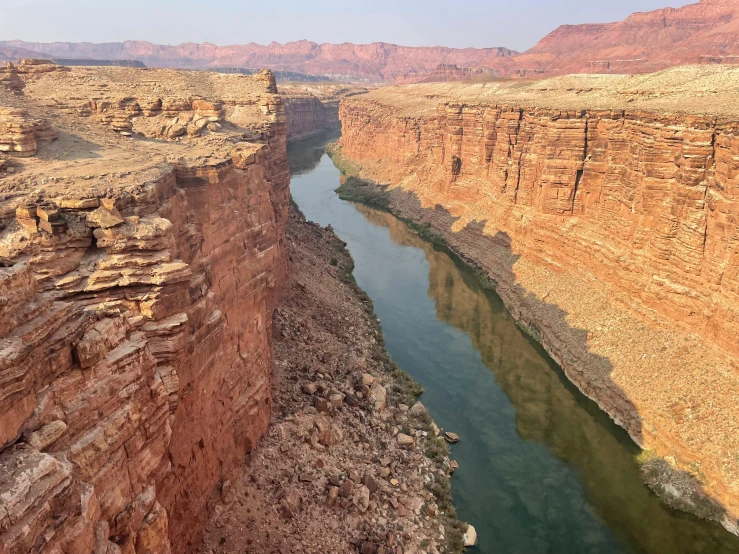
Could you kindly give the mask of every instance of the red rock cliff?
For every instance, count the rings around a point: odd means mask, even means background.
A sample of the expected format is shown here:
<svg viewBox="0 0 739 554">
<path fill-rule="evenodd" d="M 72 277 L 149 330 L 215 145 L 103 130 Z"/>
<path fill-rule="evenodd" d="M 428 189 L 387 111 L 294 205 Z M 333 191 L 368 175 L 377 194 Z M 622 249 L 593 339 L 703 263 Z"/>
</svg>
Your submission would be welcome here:
<svg viewBox="0 0 739 554">
<path fill-rule="evenodd" d="M 14 129 L 29 128 L 21 160 L 11 149 L 0 175 L 0 551 L 15 554 L 34 552 L 87 553 L 92 552 L 156 553 L 187 552 L 207 515 L 208 500 L 222 479 L 238 466 L 266 429 L 270 415 L 271 321 L 276 295 L 286 270 L 284 243 L 289 181 L 285 150 L 286 130 L 284 111 L 269 73 L 252 78 L 197 77 L 182 72 L 117 69 L 80 69 L 28 77 L 23 97 L 0 88 L 0 105 L 23 124 L 7 124 Z M 52 118 L 61 138 L 51 143 L 32 144 L 34 123 L 42 117 Z"/>
<path fill-rule="evenodd" d="M 634 13 L 622 21 L 602 24 L 563 25 L 540 40 L 533 48 L 513 58 L 480 60 L 479 65 L 499 68 L 504 74 L 514 76 L 541 73 L 549 75 L 572 73 L 645 73 L 684 64 L 736 64 L 739 60 L 739 50 L 736 46 L 739 36 L 739 3 L 735 0 L 703 0 L 680 8 L 665 8 L 648 12 Z"/>
<path fill-rule="evenodd" d="M 683 69 L 643 78 L 561 78 L 506 90 L 504 85 L 433 85 L 393 87 L 342 101 L 343 153 L 361 166 L 363 176 L 393 185 L 391 205 L 396 212 L 433 226 L 456 249 L 485 268 L 516 317 L 536 335 L 579 387 L 595 400 L 641 444 L 691 471 L 700 468 L 704 488 L 728 510 L 723 523 L 735 531 L 739 504 L 739 464 L 736 459 L 738 410 L 734 399 L 739 387 L 739 249 L 738 120 L 734 113 L 736 72 L 695 71 L 690 81 Z M 701 103 L 702 79 L 728 79 L 708 103 Z M 661 96 L 642 95 L 654 80 L 662 83 Z M 675 114 L 677 106 L 694 114 Z"/>
</svg>

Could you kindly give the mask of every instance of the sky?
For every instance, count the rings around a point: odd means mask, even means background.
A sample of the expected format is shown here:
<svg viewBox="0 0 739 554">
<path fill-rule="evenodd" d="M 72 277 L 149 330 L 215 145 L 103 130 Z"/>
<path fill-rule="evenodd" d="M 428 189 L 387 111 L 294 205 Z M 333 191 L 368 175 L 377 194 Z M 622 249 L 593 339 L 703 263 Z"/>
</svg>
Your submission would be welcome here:
<svg viewBox="0 0 739 554">
<path fill-rule="evenodd" d="M 146 40 L 157 43 L 210 42 L 218 45 L 279 42 L 307 39 L 317 42 L 339 43 L 343 42 L 364 43 L 380 41 L 412 46 L 487 47 L 502 46 L 522 51 L 534 45 L 539 39 L 559 25 L 620 20 L 635 11 L 646 11 L 668 6 L 677 7 L 694 2 L 683 0 L 407 0 L 318 0 L 311 2 L 297 0 L 0 0 L 0 40 L 18 39 L 36 42 L 70 41 L 109 42 L 128 40 Z"/>
</svg>

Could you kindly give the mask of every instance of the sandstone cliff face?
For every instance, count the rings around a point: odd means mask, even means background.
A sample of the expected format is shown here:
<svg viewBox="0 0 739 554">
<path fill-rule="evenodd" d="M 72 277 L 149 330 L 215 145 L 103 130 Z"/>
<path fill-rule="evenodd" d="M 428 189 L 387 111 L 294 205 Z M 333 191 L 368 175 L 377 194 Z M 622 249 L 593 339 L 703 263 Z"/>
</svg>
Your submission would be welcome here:
<svg viewBox="0 0 739 554">
<path fill-rule="evenodd" d="M 330 130 L 338 130 L 341 126 L 338 115 L 339 100 L 335 99 L 324 101 L 311 94 L 292 94 L 285 97 L 285 113 L 288 124 L 288 140 L 293 141 L 305 139 Z"/>
<path fill-rule="evenodd" d="M 512 93 L 485 102 L 482 95 L 439 104 L 433 88 L 417 86 L 384 91 L 342 101 L 343 154 L 361 164 L 363 176 L 395 186 L 391 206 L 403 215 L 432 224 L 455 248 L 484 267 L 497 283 L 499 292 L 517 318 L 535 333 L 578 386 L 594 399 L 642 445 L 676 459 L 681 468 L 700 468 L 705 488 L 726 507 L 725 525 L 736 530 L 739 467 L 735 458 L 737 410 L 734 398 L 739 386 L 739 278 L 738 215 L 739 209 L 737 120 L 729 115 L 680 115 L 646 109 L 600 109 L 609 99 L 592 100 L 572 88 L 556 97 L 543 93 L 523 93 L 524 104 Z M 536 85 L 541 92 L 555 90 L 544 82 Z M 405 105 L 394 104 L 396 96 L 405 96 Z M 616 86 L 614 98 L 625 92 Z"/>
<path fill-rule="evenodd" d="M 341 128 L 338 113 L 340 99 L 346 96 L 350 96 L 366 93 L 368 88 L 356 85 L 336 83 L 292 83 L 280 85 L 279 90 L 283 100 L 288 129 L 288 141 L 297 141 L 309 138 L 328 131 L 335 131 Z"/>
<path fill-rule="evenodd" d="M 28 76 L 24 96 L 0 93 L 5 116 L 23 120 L 12 126 L 30 139 L 40 117 L 52 118 L 61 138 L 49 144 L 22 149 L 27 158 L 10 158 L 14 172 L 0 175 L 0 552 L 164 553 L 187 551 L 207 515 L 207 502 L 220 480 L 234 470 L 266 429 L 270 412 L 271 315 L 286 268 L 284 235 L 288 200 L 288 174 L 285 154 L 286 126 L 281 99 L 274 94 L 274 79 L 268 74 L 238 80 L 202 77 L 195 85 L 181 72 L 141 72 L 129 69 L 84 69 Z"/>
<path fill-rule="evenodd" d="M 460 67 L 454 64 L 439 64 L 432 72 L 423 74 L 415 73 L 399 76 L 396 80 L 397 83 L 407 84 L 414 83 L 449 82 L 476 80 L 490 80 L 501 77 L 500 71 L 487 67 Z"/>
</svg>

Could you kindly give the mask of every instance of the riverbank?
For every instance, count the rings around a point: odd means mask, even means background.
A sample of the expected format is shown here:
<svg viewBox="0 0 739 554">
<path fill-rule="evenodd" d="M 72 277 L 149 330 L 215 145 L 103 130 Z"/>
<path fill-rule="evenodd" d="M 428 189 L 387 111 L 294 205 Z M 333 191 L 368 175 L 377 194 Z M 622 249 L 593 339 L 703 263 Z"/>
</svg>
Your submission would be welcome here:
<svg viewBox="0 0 739 554">
<path fill-rule="evenodd" d="M 287 227 L 287 242 L 290 265 L 287 283 L 273 320 L 273 414 L 269 432 L 250 456 L 238 480 L 222 484 L 220 496 L 209 502 L 211 517 L 200 551 L 225 553 L 262 552 L 344 553 L 354 551 L 371 554 L 438 552 L 462 552 L 462 526 L 451 503 L 448 449 L 422 405 L 414 403 L 423 389 L 392 362 L 385 349 L 383 335 L 369 298 L 357 285 L 352 274 L 354 263 L 343 242 L 328 228 L 308 222 L 293 203 Z"/>
<path fill-rule="evenodd" d="M 480 246 L 475 244 L 476 237 L 471 229 L 452 232 L 448 214 L 437 208 L 421 208 L 413 197 L 401 188 L 378 184 L 365 177 L 359 164 L 344 155 L 339 143 L 332 143 L 325 148 L 344 175 L 343 181 L 337 192 L 342 199 L 361 203 L 390 212 L 404 222 L 422 238 L 450 250 L 472 269 L 485 288 L 496 291 L 520 327 L 543 347 L 563 370 L 568 379 L 576 385 L 584 395 L 593 400 L 618 424 L 627 430 L 636 444 L 642 446 L 643 421 L 637 421 L 636 433 L 633 421 L 628 420 L 633 409 L 628 399 L 619 388 L 609 383 L 591 382 L 592 375 L 588 375 L 588 364 L 603 364 L 602 360 L 586 350 L 577 353 L 577 343 L 568 344 L 562 333 L 563 329 L 551 324 L 563 318 L 557 313 L 552 317 L 551 306 L 539 302 L 516 283 L 516 277 L 510 269 L 516 259 L 502 269 L 480 264 L 476 255 L 481 253 Z M 699 464 L 690 468 L 678 467 L 673 456 L 660 456 L 650 450 L 645 450 L 639 458 L 644 481 L 668 506 L 723 525 L 728 530 L 736 534 L 736 524 L 705 491 Z M 506 250 L 509 244 L 488 244 L 491 249 Z M 551 281 L 552 274 L 546 274 L 550 281 L 546 286 L 557 289 Z M 604 394 L 604 388 L 611 385 L 611 395 Z M 547 299 L 548 293 L 541 300 Z"/>
</svg>

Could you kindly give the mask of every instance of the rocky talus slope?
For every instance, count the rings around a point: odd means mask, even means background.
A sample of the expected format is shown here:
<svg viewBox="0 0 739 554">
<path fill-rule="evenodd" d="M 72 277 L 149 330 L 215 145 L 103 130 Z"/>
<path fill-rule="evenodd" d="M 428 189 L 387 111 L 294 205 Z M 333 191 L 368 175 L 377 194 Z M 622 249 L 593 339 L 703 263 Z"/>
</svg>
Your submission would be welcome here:
<svg viewBox="0 0 739 554">
<path fill-rule="evenodd" d="M 339 155 L 345 167 L 376 183 L 392 185 L 382 200 L 397 214 L 429 225 L 462 255 L 485 270 L 516 318 L 536 336 L 584 393 L 598 402 L 640 444 L 664 462 L 653 466 L 663 474 L 650 476 L 653 485 L 676 505 L 718 520 L 735 533 L 739 508 L 739 471 L 736 394 L 739 390 L 739 204 L 736 93 L 739 74 L 733 70 L 686 67 L 640 77 L 572 76 L 531 83 L 516 83 L 395 86 L 343 100 L 340 111 L 343 129 Z M 379 198 L 379 191 L 353 181 L 355 195 Z M 720 507 L 701 495 L 705 491 Z"/>
<path fill-rule="evenodd" d="M 462 524 L 457 520 L 449 492 L 450 462 L 446 445 L 422 404 L 414 401 L 420 388 L 390 362 L 370 299 L 356 286 L 351 273 L 354 264 L 343 242 L 332 232 L 306 220 L 291 206 L 287 229 L 288 277 L 275 313 L 273 327 L 273 416 L 269 432 L 250 455 L 239 476 L 224 483 L 212 502 L 212 514 L 198 551 L 231 554 L 274 552 L 314 554 L 412 554 L 461 551 Z"/>
<path fill-rule="evenodd" d="M 27 71 L 30 62 L 0 72 L 0 551 L 4 553 L 149 553 L 188 552 L 205 524 L 207 500 L 223 478 L 234 472 L 268 427 L 271 407 L 270 381 L 272 312 L 286 272 L 285 235 L 289 193 L 284 106 L 269 71 L 252 77 L 120 68 L 62 70 L 44 63 L 44 70 Z"/>
</svg>

